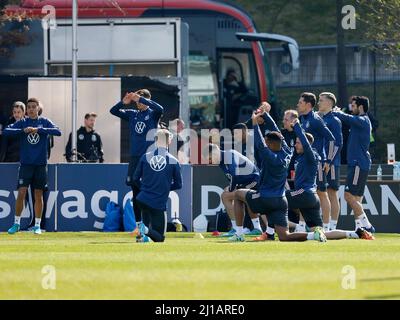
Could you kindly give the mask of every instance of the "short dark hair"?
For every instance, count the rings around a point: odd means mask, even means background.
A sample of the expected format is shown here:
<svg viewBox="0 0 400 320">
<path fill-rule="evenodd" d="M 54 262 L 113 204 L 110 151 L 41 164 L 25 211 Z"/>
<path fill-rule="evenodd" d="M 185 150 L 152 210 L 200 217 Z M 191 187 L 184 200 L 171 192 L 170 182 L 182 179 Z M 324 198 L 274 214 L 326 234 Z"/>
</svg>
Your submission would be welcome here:
<svg viewBox="0 0 400 320">
<path fill-rule="evenodd" d="M 314 140 L 314 139 L 313 135 L 309 133 L 305 133 L 307 139 L 311 146 L 313 144 Z"/>
<path fill-rule="evenodd" d="M 280 143 L 282 142 L 282 138 L 281 134 L 278 133 L 280 132 L 272 131 L 270 132 L 268 132 L 265 136 L 268 140 L 272 142 L 276 142 Z"/>
<path fill-rule="evenodd" d="M 33 102 L 37 104 L 37 106 L 40 106 L 40 101 L 36 98 L 29 98 L 27 101 L 27 105 L 29 102 Z"/>
<path fill-rule="evenodd" d="M 147 89 L 141 89 L 135 92 L 137 93 L 137 94 L 147 99 L 151 99 L 151 94 L 149 90 Z"/>
<path fill-rule="evenodd" d="M 238 123 L 233 126 L 233 130 L 237 129 L 246 130 L 248 129 L 246 124 L 244 123 Z"/>
<path fill-rule="evenodd" d="M 301 95 L 301 96 L 306 103 L 310 103 L 313 108 L 315 107 L 316 103 L 316 98 L 315 94 L 308 92 L 303 92 Z"/>
<path fill-rule="evenodd" d="M 97 114 L 93 112 L 89 112 L 91 113 L 86 113 L 84 118 L 87 120 L 88 119 L 91 117 L 92 117 L 96 118 L 97 116 Z"/>
<path fill-rule="evenodd" d="M 357 96 L 355 100 L 355 102 L 358 107 L 362 105 L 365 113 L 369 110 L 369 98 L 365 96 Z"/>
</svg>

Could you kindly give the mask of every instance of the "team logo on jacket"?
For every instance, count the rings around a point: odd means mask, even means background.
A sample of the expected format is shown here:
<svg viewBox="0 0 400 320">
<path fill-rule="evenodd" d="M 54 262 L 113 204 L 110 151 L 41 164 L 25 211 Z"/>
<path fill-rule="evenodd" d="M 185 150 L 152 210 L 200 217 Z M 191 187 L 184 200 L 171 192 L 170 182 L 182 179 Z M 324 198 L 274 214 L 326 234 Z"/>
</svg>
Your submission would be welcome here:
<svg viewBox="0 0 400 320">
<path fill-rule="evenodd" d="M 135 126 L 135 131 L 140 134 L 142 134 L 144 131 L 146 127 L 146 124 L 143 122 L 137 122 Z"/>
<path fill-rule="evenodd" d="M 38 133 L 31 133 L 27 136 L 27 140 L 30 144 L 34 145 L 36 144 L 40 141 L 40 137 Z"/>
<path fill-rule="evenodd" d="M 305 123 L 305 127 L 308 128 L 310 127 L 310 122 L 308 121 Z"/>
<path fill-rule="evenodd" d="M 78 138 L 80 139 L 78 140 L 84 140 L 84 135 L 83 134 L 79 134 Z"/>
<path fill-rule="evenodd" d="M 96 134 L 95 136 L 93 133 L 91 140 L 92 138 L 92 142 L 96 142 L 97 140 Z"/>
<path fill-rule="evenodd" d="M 152 157 L 150 161 L 150 166 L 154 171 L 158 172 L 163 170 L 166 166 L 167 162 L 165 157 L 160 155 L 156 155 Z"/>
<path fill-rule="evenodd" d="M 143 119 L 147 121 L 148 119 L 149 121 L 149 115 L 148 115 Z"/>
</svg>

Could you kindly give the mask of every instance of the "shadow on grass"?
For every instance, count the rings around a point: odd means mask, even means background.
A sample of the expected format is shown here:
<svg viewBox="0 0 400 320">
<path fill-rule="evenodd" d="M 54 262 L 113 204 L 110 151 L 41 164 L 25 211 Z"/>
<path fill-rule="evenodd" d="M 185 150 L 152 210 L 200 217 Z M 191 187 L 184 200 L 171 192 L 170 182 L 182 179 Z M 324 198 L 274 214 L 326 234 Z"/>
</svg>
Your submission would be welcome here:
<svg viewBox="0 0 400 320">
<path fill-rule="evenodd" d="M 370 300 L 387 299 L 398 299 L 400 298 L 400 294 L 393 294 L 389 295 L 373 296 L 368 296 L 364 298 Z"/>
</svg>

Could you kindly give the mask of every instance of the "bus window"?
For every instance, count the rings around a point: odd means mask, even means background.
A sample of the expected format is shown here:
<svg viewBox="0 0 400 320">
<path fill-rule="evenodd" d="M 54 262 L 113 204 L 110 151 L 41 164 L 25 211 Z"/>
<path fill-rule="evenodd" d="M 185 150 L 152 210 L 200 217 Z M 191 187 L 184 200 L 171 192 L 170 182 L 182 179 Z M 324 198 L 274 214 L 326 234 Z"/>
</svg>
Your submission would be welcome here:
<svg viewBox="0 0 400 320">
<path fill-rule="evenodd" d="M 196 129 L 194 130 L 205 128 L 213 128 L 216 124 L 216 108 L 218 100 L 217 97 L 217 82 L 215 72 L 213 73 L 210 59 L 208 56 L 200 55 L 189 55 L 189 70 L 188 87 L 189 93 L 190 115 L 191 128 Z"/>
<path fill-rule="evenodd" d="M 224 50 L 219 52 L 219 71 L 220 87 L 223 91 L 221 98 L 222 111 L 224 120 L 224 127 L 231 128 L 236 122 L 244 122 L 251 116 L 251 112 L 257 107 L 259 94 L 258 89 L 257 75 L 254 60 L 251 51 L 228 51 Z"/>
</svg>

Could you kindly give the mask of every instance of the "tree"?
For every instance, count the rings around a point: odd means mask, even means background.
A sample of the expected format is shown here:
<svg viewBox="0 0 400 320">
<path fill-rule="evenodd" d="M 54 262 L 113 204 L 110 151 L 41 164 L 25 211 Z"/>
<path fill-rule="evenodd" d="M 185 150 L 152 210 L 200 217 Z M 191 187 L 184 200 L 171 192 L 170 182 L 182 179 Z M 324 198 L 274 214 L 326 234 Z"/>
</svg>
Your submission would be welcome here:
<svg viewBox="0 0 400 320">
<path fill-rule="evenodd" d="M 372 1 L 368 0 L 357 0 L 360 9 L 358 12 L 357 17 L 361 24 L 356 29 L 361 29 L 364 39 L 367 39 L 371 44 L 371 49 L 392 58 L 388 60 L 393 66 L 395 61 L 394 58 L 400 55 L 400 0 L 376 0 Z"/>
</svg>

